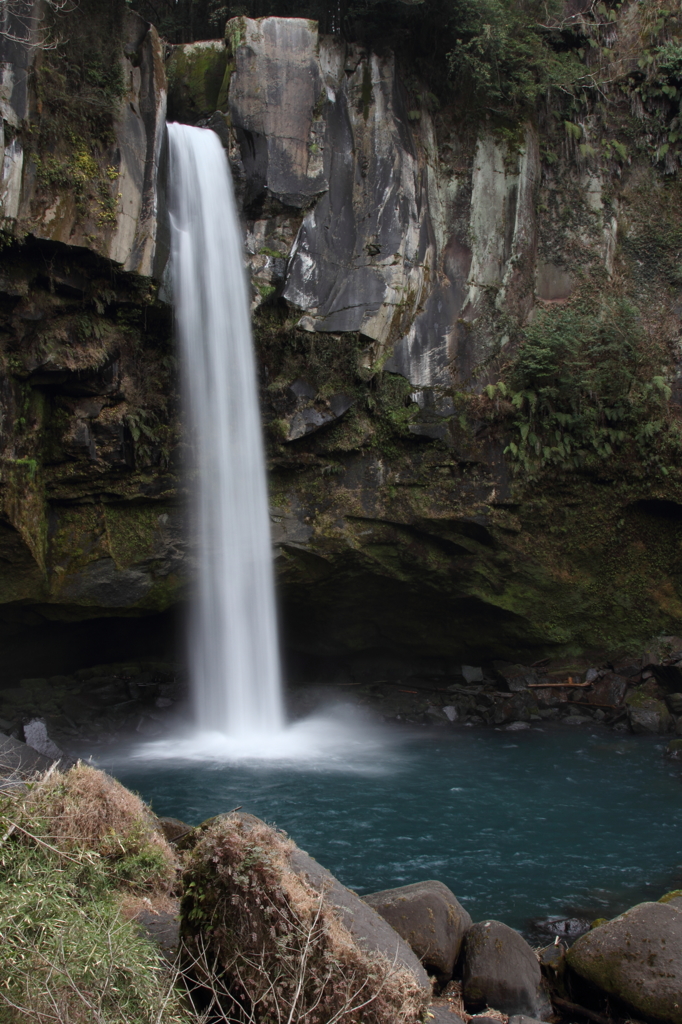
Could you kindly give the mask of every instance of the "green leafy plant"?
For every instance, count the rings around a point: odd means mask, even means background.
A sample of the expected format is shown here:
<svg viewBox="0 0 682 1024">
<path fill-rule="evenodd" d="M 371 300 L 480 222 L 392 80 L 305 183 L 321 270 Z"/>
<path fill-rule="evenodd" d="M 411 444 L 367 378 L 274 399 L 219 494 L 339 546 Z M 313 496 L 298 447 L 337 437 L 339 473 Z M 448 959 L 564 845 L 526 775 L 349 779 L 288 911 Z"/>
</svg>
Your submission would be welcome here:
<svg viewBox="0 0 682 1024">
<path fill-rule="evenodd" d="M 637 448 L 641 459 L 667 473 L 661 454 L 650 442 L 664 435 L 677 444 L 677 425 L 669 420 L 667 402 L 672 392 L 660 367 L 661 354 L 645 333 L 637 309 L 622 298 L 599 303 L 584 301 L 540 313 L 527 330 L 506 384 L 502 382 L 487 389 L 488 399 L 503 393 L 512 405 L 513 434 L 506 451 L 516 466 L 532 478 L 550 466 L 577 469 L 596 465 L 601 461 Z"/>
</svg>

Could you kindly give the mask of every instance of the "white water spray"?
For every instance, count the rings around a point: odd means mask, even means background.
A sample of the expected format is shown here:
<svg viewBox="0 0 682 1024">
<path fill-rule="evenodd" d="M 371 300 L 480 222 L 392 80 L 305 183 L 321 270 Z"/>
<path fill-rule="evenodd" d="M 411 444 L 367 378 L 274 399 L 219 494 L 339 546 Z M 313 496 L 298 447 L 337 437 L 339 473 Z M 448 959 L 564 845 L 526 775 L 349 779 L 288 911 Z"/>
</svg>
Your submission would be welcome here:
<svg viewBox="0 0 682 1024">
<path fill-rule="evenodd" d="M 214 131 L 178 124 L 168 125 L 170 157 L 170 195 L 173 285 L 190 442 L 196 454 L 189 481 L 192 493 L 195 540 L 198 548 L 197 591 L 190 615 L 190 668 L 197 726 L 203 733 L 220 733 L 241 744 L 281 732 L 284 727 L 266 479 L 241 232 L 234 201 L 230 173 L 224 149 Z"/>
</svg>

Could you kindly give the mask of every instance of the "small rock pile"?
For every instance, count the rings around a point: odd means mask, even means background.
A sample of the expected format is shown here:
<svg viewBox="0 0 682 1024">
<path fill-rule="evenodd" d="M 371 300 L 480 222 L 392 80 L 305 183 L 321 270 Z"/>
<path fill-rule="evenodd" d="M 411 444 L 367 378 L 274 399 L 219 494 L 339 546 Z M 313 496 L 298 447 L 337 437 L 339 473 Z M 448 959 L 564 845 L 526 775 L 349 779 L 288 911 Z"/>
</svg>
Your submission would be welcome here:
<svg viewBox="0 0 682 1024">
<path fill-rule="evenodd" d="M 627 657 L 599 666 L 552 664 L 549 659 L 529 666 L 496 660 L 484 666 L 461 666 L 459 673 L 427 676 L 412 675 L 395 682 L 361 682 L 351 691 L 359 702 L 380 711 L 386 721 L 441 725 L 486 725 L 516 731 L 549 721 L 558 721 L 571 726 L 601 724 L 617 731 L 655 734 L 676 733 L 682 737 L 682 637 L 662 637 L 639 657 Z M 681 743 L 676 756 L 682 757 Z"/>
<path fill-rule="evenodd" d="M 166 732 L 181 713 L 186 694 L 186 682 L 172 665 L 160 662 L 126 663 L 100 665 L 80 670 L 70 676 L 20 680 L 18 686 L 0 689 L 0 733 L 25 741 L 48 756 L 56 757 L 56 752 L 40 746 L 52 742 L 59 748 L 68 749 L 86 742 L 93 747 L 117 741 L 122 735 L 133 734 L 150 739 Z"/>
</svg>

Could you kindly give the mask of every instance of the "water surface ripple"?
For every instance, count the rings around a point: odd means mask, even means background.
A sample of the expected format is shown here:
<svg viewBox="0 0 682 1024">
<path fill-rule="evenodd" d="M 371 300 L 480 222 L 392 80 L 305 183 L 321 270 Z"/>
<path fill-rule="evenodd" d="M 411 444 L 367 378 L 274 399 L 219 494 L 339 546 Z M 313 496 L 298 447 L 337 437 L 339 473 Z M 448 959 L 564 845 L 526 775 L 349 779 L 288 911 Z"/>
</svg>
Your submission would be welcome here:
<svg viewBox="0 0 682 1024">
<path fill-rule="evenodd" d="M 363 893 L 434 877 L 448 884 L 476 920 L 492 916 L 524 931 L 529 918 L 581 910 L 591 916 L 610 916 L 643 899 L 654 899 L 681 883 L 682 771 L 664 758 L 661 739 L 557 727 L 515 733 L 471 729 L 393 733 L 391 742 L 372 746 L 371 757 L 283 763 L 134 761 L 111 763 L 106 767 L 153 804 L 156 814 L 173 815 L 193 824 L 238 805 L 282 828 L 348 886 Z"/>
</svg>

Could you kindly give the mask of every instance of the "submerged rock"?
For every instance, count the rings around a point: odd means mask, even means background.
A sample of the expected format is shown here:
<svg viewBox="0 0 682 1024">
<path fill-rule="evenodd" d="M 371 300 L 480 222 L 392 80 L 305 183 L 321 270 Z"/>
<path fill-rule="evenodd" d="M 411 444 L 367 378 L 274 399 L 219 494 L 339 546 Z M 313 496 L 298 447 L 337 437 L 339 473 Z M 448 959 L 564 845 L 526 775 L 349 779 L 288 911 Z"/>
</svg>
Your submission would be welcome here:
<svg viewBox="0 0 682 1024">
<path fill-rule="evenodd" d="M 578 998 L 585 1001 L 596 994 L 609 997 L 638 1019 L 669 1024 L 682 1024 L 682 913 L 672 901 L 667 903 L 644 903 L 637 905 L 618 917 L 599 926 L 577 940 L 565 957 L 572 976 L 571 986 Z"/>
<path fill-rule="evenodd" d="M 518 932 L 498 921 L 483 921 L 473 926 L 466 935 L 464 950 L 463 994 L 465 1006 L 472 1014 L 491 1006 L 507 1014 L 524 1014 L 543 1020 L 548 1019 L 551 1009 L 545 992 L 539 963 L 536 954 Z"/>
<path fill-rule="evenodd" d="M 439 881 L 428 880 L 366 895 L 362 898 L 387 921 L 409 945 L 429 971 L 448 979 L 452 976 L 461 948 L 465 933 L 472 926 L 472 919 L 448 887 Z"/>
</svg>

